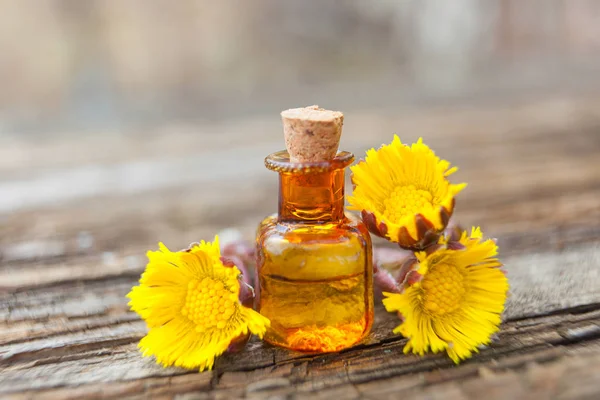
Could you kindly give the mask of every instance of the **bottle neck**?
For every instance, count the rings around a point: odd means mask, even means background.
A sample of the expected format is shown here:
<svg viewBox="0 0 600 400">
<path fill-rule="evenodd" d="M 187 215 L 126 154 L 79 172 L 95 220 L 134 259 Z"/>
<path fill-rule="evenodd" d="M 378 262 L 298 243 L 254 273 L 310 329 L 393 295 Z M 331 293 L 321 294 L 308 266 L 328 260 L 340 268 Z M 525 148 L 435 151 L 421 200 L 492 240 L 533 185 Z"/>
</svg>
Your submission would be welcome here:
<svg viewBox="0 0 600 400">
<path fill-rule="evenodd" d="M 344 219 L 344 189 L 345 179 L 344 168 L 313 173 L 280 171 L 279 176 L 279 207 L 278 211 L 279 221 L 294 222 L 335 222 Z"/>
</svg>

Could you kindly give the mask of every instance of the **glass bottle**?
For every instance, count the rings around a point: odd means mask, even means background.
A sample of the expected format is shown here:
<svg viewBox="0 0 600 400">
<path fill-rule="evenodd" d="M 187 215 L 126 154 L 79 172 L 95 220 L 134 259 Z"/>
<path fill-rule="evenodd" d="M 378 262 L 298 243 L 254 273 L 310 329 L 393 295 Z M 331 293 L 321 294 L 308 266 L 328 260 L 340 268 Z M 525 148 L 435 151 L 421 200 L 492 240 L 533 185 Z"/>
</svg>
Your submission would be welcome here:
<svg viewBox="0 0 600 400">
<path fill-rule="evenodd" d="M 286 150 L 270 154 L 265 160 L 266 167 L 279 173 L 279 200 L 278 213 L 263 219 L 257 234 L 257 271 L 259 282 L 257 306 L 262 314 L 271 320 L 271 326 L 264 338 L 269 343 L 299 351 L 314 352 L 327 352 L 338 351 L 360 342 L 369 332 L 373 322 L 372 245 L 367 228 L 358 218 L 344 211 L 344 169 L 353 162 L 354 156 L 348 152 L 340 152 L 331 161 L 292 163 Z"/>
</svg>

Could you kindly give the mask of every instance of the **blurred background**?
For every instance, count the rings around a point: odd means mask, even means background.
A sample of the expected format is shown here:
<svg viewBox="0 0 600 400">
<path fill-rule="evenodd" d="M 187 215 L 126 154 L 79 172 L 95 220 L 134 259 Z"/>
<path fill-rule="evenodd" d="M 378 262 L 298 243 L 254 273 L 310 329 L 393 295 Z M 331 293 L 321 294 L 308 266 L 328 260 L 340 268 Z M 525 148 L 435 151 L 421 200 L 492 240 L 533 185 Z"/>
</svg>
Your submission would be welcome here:
<svg viewBox="0 0 600 400">
<path fill-rule="evenodd" d="M 0 0 L 0 255 L 5 285 L 12 286 L 76 277 L 78 269 L 57 267 L 45 275 L 22 270 L 20 265 L 31 262 L 72 263 L 92 257 L 98 268 L 139 271 L 144 262 L 144 252 L 161 240 L 174 249 L 185 247 L 189 242 L 209 238 L 223 228 L 237 227 L 248 240 L 262 217 L 277 210 L 277 176 L 263 168 L 263 157 L 284 147 L 279 112 L 284 109 L 315 104 L 346 113 L 342 147 L 360 157 L 366 149 L 390 141 L 395 132 L 407 143 L 421 136 L 441 156 L 462 168 L 453 181 L 469 181 L 469 188 L 458 197 L 457 215 L 465 225 L 476 223 L 514 249 L 526 243 L 550 246 L 543 233 L 555 229 L 552 241 L 568 240 L 567 231 L 600 227 L 600 2 L 592 0 L 453 0 L 304 1 L 292 0 L 218 1 L 116 0 L 94 1 L 58 0 Z"/>
</svg>

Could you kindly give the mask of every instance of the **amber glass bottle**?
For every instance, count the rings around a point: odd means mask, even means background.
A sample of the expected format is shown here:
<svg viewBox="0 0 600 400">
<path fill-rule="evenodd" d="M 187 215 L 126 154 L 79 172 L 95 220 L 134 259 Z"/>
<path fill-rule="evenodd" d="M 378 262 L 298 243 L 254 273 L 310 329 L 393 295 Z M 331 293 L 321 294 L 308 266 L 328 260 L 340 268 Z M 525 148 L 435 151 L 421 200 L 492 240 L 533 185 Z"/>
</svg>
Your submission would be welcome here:
<svg viewBox="0 0 600 400">
<path fill-rule="evenodd" d="M 369 233 L 360 220 L 344 211 L 344 169 L 353 162 L 354 156 L 348 152 L 341 152 L 331 161 L 300 163 L 292 163 L 286 150 L 269 155 L 265 161 L 266 167 L 279 173 L 279 212 L 263 220 L 259 227 L 257 237 L 257 268 L 259 281 L 258 304 L 261 313 L 271 320 L 271 326 L 264 339 L 273 344 L 299 351 L 316 352 L 338 351 L 360 342 L 369 332 L 373 321 L 372 266 L 372 248 Z"/>
</svg>

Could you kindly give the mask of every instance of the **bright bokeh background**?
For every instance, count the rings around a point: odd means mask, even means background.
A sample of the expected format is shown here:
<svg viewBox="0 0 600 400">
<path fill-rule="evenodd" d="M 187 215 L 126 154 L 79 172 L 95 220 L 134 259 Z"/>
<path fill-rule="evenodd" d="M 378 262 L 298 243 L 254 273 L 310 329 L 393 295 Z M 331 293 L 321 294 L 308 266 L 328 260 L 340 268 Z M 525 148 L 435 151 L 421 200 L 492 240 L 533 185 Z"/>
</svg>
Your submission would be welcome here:
<svg viewBox="0 0 600 400">
<path fill-rule="evenodd" d="M 500 236 L 536 228 L 540 217 L 580 200 L 581 213 L 557 214 L 557 224 L 574 224 L 599 214 L 593 200 L 562 197 L 551 191 L 563 181 L 572 184 L 591 176 L 598 151 L 600 68 L 600 2 L 589 0 L 456 0 L 302 1 L 296 0 L 212 1 L 122 0 L 88 1 L 66 0 L 0 0 L 0 251 L 4 261 L 27 260 L 88 251 L 108 257 L 126 250 L 138 255 L 161 239 L 175 248 L 206 237 L 225 227 L 237 226 L 249 239 L 260 218 L 276 208 L 276 178 L 262 167 L 263 157 L 283 146 L 278 112 L 286 108 L 316 104 L 347 113 L 343 147 L 362 155 L 365 149 L 386 142 L 397 132 L 408 143 L 421 136 L 443 156 L 462 168 L 456 178 L 472 184 L 459 200 L 459 211 L 467 224 L 476 222 Z M 550 163 L 571 152 L 579 152 L 578 163 L 562 166 Z M 545 180 L 549 166 L 556 166 L 552 180 Z"/>
<path fill-rule="evenodd" d="M 101 1 L 47 0 L 4 1 L 0 1 L 0 124 L 2 135 L 66 130 L 127 129 L 179 121 L 220 120 L 252 115 L 272 115 L 287 106 L 317 102 L 344 109 L 413 107 L 438 102 L 472 101 L 476 98 L 496 98 L 516 93 L 532 94 L 565 87 L 587 89 L 600 83 L 600 4 L 593 0 L 502 0 L 408 1 L 384 0 L 301 1 L 293 0 L 222 1 L 112 0 Z"/>
</svg>

